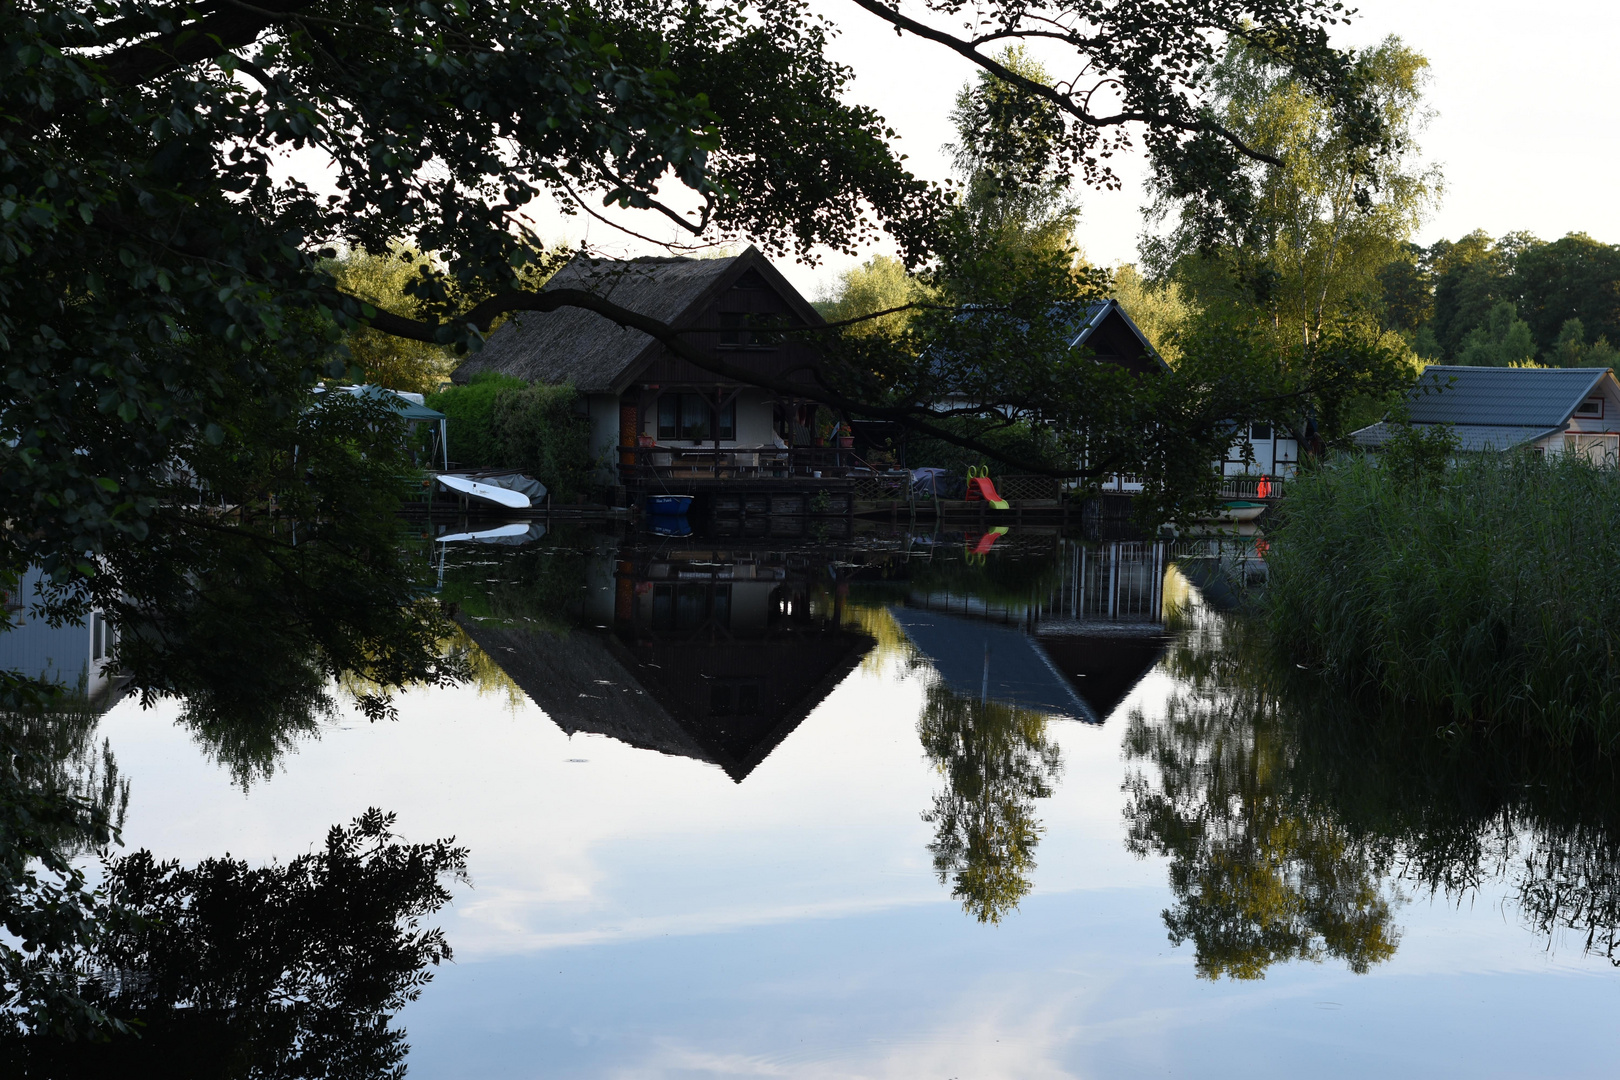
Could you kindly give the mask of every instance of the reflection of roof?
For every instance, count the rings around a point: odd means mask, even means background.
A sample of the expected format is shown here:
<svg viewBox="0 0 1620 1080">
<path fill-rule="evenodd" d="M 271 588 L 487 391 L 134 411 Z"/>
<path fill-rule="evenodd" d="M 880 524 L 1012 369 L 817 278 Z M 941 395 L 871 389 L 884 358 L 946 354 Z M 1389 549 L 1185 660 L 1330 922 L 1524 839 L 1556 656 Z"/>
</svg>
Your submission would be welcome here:
<svg viewBox="0 0 1620 1080">
<path fill-rule="evenodd" d="M 872 638 L 843 629 L 790 635 L 777 640 L 656 640 L 627 647 L 613 636 L 581 630 L 562 637 L 461 620 L 469 635 L 557 725 L 570 734 L 581 731 L 604 735 L 637 747 L 712 763 L 741 783 L 855 667 L 872 645 Z M 719 716 L 712 709 L 714 685 L 740 681 L 759 685 L 761 708 L 745 715 L 729 709 Z"/>
<path fill-rule="evenodd" d="M 952 691 L 973 699 L 987 698 L 1028 709 L 1097 723 L 1102 719 L 1091 703 L 1072 688 L 1033 638 L 1017 630 L 977 620 L 894 605 L 888 610 L 918 650 L 927 658 Z"/>
<path fill-rule="evenodd" d="M 1160 626 L 1157 634 L 1129 634 L 1042 636 L 1039 641 L 1049 659 L 1094 709 L 1100 721 L 1107 719 L 1158 662 L 1165 648 L 1167 639 Z"/>
</svg>

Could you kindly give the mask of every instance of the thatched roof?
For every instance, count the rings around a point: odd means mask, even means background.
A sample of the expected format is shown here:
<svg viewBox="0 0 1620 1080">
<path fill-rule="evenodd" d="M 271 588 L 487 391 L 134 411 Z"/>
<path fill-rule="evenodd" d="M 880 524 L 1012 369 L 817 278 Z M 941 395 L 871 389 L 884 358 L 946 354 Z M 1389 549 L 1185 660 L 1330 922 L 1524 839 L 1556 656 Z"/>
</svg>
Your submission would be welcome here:
<svg viewBox="0 0 1620 1080">
<path fill-rule="evenodd" d="M 578 308 L 563 308 L 556 311 L 520 313 L 494 333 L 481 351 L 457 368 L 452 380 L 462 384 L 483 371 L 495 371 L 534 382 L 571 383 L 582 393 L 614 393 L 658 348 L 656 341 L 640 331 L 623 328 L 600 315 Z M 577 255 L 548 281 L 541 291 L 563 288 L 586 290 L 672 326 L 690 325 L 702 315 L 719 295 L 752 267 L 808 322 L 819 318 L 755 247 L 739 255 L 715 260 L 660 256 L 617 261 Z"/>
</svg>

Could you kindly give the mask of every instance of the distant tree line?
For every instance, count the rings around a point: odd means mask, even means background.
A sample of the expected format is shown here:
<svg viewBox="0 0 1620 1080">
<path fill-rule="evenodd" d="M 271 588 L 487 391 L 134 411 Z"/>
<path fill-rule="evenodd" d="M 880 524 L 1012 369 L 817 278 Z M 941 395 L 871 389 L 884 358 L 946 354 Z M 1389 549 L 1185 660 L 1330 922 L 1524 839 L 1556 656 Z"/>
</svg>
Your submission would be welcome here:
<svg viewBox="0 0 1620 1080">
<path fill-rule="evenodd" d="M 1620 342 L 1620 246 L 1602 243 L 1581 232 L 1548 243 L 1526 233 L 1511 233 L 1496 239 L 1478 230 L 1456 241 L 1442 240 L 1426 247 L 1410 244 L 1380 272 L 1386 324 L 1409 339 L 1415 352 L 1425 359 L 1475 365 L 1503 366 L 1531 361 L 1548 367 L 1614 366 L 1620 354 L 1613 342 Z"/>
</svg>

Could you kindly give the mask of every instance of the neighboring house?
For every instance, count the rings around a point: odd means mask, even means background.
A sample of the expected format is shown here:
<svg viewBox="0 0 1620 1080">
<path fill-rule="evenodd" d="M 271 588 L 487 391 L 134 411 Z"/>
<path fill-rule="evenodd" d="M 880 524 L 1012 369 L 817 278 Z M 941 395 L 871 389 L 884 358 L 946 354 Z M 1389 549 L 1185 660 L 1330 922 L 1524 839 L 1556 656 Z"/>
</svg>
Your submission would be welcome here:
<svg viewBox="0 0 1620 1080">
<path fill-rule="evenodd" d="M 43 573 L 36 568 L 27 572 L 14 590 L 0 592 L 9 629 L 0 630 L 0 670 L 59 684 L 98 713 L 107 709 L 121 697 L 123 681 L 115 677 L 111 660 L 116 646 L 115 629 L 100 611 L 92 611 L 84 622 L 68 622 L 55 627 L 45 618 L 29 612 Z"/>
<path fill-rule="evenodd" d="M 1250 475 L 1291 478 L 1297 470 L 1300 455 L 1299 442 L 1292 434 L 1271 424 L 1255 423 L 1231 443 L 1225 459 L 1219 464 L 1221 474 L 1228 477 Z"/>
<path fill-rule="evenodd" d="M 1171 370 L 1117 300 L 1112 299 L 1091 306 L 1076 332 L 1072 346 L 1089 348 L 1099 361 L 1114 363 L 1143 374 L 1163 373 Z M 1251 476 L 1291 477 L 1298 468 L 1299 442 L 1287 431 L 1268 424 L 1254 424 L 1234 438 L 1223 460 L 1216 463 L 1217 470 L 1224 476 Z M 1139 491 L 1142 485 L 1130 476 L 1115 476 L 1104 482 L 1104 490 Z"/>
<path fill-rule="evenodd" d="M 1409 418 L 1414 425 L 1451 425 L 1461 451 L 1505 450 L 1523 447 L 1545 454 L 1579 453 L 1600 464 L 1620 461 L 1620 383 L 1609 368 L 1512 368 L 1433 365 L 1426 368 L 1408 399 Z M 1355 443 L 1364 449 L 1380 450 L 1394 430 L 1390 422 L 1382 421 L 1352 433 Z"/>
<path fill-rule="evenodd" d="M 791 469 L 791 447 L 810 447 L 816 436 L 813 404 L 797 396 L 777 394 L 714 374 L 678 357 L 653 338 L 579 307 L 518 315 L 492 335 L 482 350 L 455 370 L 452 381 L 463 384 L 480 372 L 493 371 L 533 382 L 573 385 L 583 397 L 591 426 L 591 449 L 605 484 L 619 483 L 619 465 L 627 476 L 655 468 L 672 477 L 703 471 L 719 477 L 742 470 L 770 475 Z M 682 331 L 696 348 L 769 377 L 790 374 L 814 359 L 813 345 L 800 341 L 772 341 L 753 332 L 760 325 L 799 327 L 823 324 L 820 316 L 755 247 L 739 255 L 716 259 L 671 257 L 606 260 L 578 255 L 549 280 L 544 288 L 584 289 Z"/>
<path fill-rule="evenodd" d="M 1168 372 L 1170 368 L 1115 298 L 1088 304 L 1070 331 L 1069 349 L 1086 349 L 1097 362 L 1117 365 L 1141 375 L 1155 375 Z M 1103 485 L 1106 490 L 1132 491 L 1140 489 L 1141 484 L 1126 475 L 1107 478 Z M 965 396 L 954 397 L 947 394 L 938 404 L 952 406 L 970 404 Z M 971 318 L 970 311 L 962 317 Z"/>
</svg>

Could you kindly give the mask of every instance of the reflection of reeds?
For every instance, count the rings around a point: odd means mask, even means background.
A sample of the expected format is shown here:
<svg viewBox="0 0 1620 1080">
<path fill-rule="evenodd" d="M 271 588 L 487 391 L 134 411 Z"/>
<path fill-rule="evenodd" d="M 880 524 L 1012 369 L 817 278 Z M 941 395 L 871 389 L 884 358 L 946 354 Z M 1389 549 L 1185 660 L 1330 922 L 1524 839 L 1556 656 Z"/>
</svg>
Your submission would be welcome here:
<svg viewBox="0 0 1620 1080">
<path fill-rule="evenodd" d="M 1390 919 L 1404 892 L 1444 895 L 1450 907 L 1467 907 L 1480 890 L 1500 882 L 1523 925 L 1552 944 L 1567 934 L 1580 938 L 1586 951 L 1620 960 L 1620 761 L 1505 732 L 1449 731 L 1439 738 L 1432 725 L 1414 725 L 1406 708 L 1348 698 L 1296 666 L 1258 618 L 1194 610 L 1163 663 L 1177 683 L 1160 717 L 1134 712 L 1126 738 L 1126 754 L 1137 766 L 1126 785 L 1131 850 L 1168 857 L 1176 904 L 1165 915 L 1173 939 L 1193 942 L 1201 975 L 1257 977 L 1279 960 L 1340 958 L 1356 971 L 1392 955 L 1400 938 Z"/>
<path fill-rule="evenodd" d="M 1480 455 L 1432 476 L 1407 477 L 1362 461 L 1344 462 L 1294 481 L 1272 551 L 1268 605 L 1276 638 L 1342 690 L 1406 703 L 1414 718 L 1533 731 L 1566 745 L 1594 737 L 1604 747 L 1620 739 L 1620 482 L 1620 473 L 1567 455 L 1547 461 L 1523 455 Z"/>
</svg>

